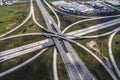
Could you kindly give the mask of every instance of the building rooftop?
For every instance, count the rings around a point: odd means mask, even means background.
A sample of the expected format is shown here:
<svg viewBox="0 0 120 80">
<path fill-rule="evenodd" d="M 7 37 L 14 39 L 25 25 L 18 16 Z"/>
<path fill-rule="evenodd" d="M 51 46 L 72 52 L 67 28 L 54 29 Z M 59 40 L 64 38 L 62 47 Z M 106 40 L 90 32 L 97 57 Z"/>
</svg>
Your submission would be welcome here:
<svg viewBox="0 0 120 80">
<path fill-rule="evenodd" d="M 80 3 L 73 1 L 75 2 L 70 2 L 60 1 L 56 1 L 52 2 L 52 5 L 56 6 L 56 7 L 62 11 L 66 12 L 75 13 L 75 14 L 78 13 L 76 14 L 85 13 L 99 13 L 112 12 L 115 10 L 113 9 L 112 9 L 109 7 L 103 4 L 101 1 L 95 0 L 96 1 L 92 1 L 78 2 Z M 114 0 L 116 1 L 118 0 Z"/>
</svg>

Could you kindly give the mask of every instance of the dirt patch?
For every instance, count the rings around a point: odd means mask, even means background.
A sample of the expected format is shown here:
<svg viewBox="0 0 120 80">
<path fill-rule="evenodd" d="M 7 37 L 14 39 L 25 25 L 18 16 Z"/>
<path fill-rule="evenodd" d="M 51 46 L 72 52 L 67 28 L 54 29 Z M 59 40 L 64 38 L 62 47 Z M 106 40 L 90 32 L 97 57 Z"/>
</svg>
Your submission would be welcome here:
<svg viewBox="0 0 120 80">
<path fill-rule="evenodd" d="M 91 41 L 86 43 L 87 47 L 88 47 L 92 50 L 98 53 L 100 53 L 99 47 L 98 46 L 96 42 L 95 41 Z"/>
<path fill-rule="evenodd" d="M 8 26 L 6 28 L 7 31 L 11 30 L 16 23 L 14 23 L 10 24 L 12 23 L 8 24 Z"/>
</svg>

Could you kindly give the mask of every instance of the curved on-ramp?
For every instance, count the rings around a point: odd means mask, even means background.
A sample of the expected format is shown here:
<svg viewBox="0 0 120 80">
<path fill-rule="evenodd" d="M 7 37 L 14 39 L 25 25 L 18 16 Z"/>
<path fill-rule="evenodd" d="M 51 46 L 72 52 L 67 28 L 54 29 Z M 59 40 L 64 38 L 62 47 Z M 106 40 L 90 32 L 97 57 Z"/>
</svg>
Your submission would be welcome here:
<svg viewBox="0 0 120 80">
<path fill-rule="evenodd" d="M 113 33 L 110 37 L 108 43 L 108 48 L 109 56 L 111 60 L 113 66 L 119 78 L 120 78 L 120 72 L 119 68 L 118 68 L 114 58 L 113 56 L 112 49 L 112 41 L 114 37 L 120 30 L 119 28 L 119 30 Z"/>
<path fill-rule="evenodd" d="M 53 59 L 53 72 L 54 80 L 59 80 L 58 76 L 57 65 L 57 52 L 56 48 L 54 48 Z"/>
<path fill-rule="evenodd" d="M 57 19 L 58 27 L 60 28 L 61 25 L 60 20 L 57 14 L 49 3 L 45 0 L 43 0 L 45 3 L 54 14 L 55 15 Z"/>
</svg>

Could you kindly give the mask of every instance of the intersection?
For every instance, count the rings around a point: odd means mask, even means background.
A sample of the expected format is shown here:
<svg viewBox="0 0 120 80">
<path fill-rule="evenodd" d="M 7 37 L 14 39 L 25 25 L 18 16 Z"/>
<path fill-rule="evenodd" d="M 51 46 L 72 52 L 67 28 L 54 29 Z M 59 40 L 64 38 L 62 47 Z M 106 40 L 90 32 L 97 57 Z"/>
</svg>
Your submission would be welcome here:
<svg viewBox="0 0 120 80">
<path fill-rule="evenodd" d="M 75 44 L 79 46 L 85 50 L 97 60 L 106 70 L 112 78 L 114 80 L 119 80 L 120 78 L 120 74 L 119 76 L 120 71 L 115 62 L 112 54 L 112 50 L 111 46 L 112 42 L 111 42 L 116 33 L 120 31 L 120 27 L 117 28 L 107 33 L 98 35 L 90 36 L 83 36 L 85 35 L 95 31 L 97 31 L 101 29 L 108 28 L 111 26 L 115 25 L 120 23 L 120 18 L 119 18 L 109 21 L 99 24 L 86 28 L 80 30 L 72 31 L 74 32 L 64 33 L 64 32 L 71 27 L 76 24 L 81 23 L 82 21 L 75 22 L 62 31 L 60 30 L 61 24 L 59 18 L 59 17 L 52 7 L 44 0 L 43 1 L 53 12 L 56 16 L 58 23 L 55 22 L 55 21 L 44 6 L 41 0 L 36 0 L 36 2 L 39 8 L 40 13 L 41 12 L 45 22 L 48 29 L 47 29 L 43 26 L 40 25 L 35 18 L 34 7 L 33 2 L 34 1 L 30 0 L 30 12 L 27 18 L 19 25 L 10 31 L 4 34 L 0 35 L 0 41 L 6 40 L 9 39 L 16 37 L 32 35 L 39 35 L 50 36 L 50 39 L 46 39 L 41 41 L 36 42 L 26 45 L 15 48 L 9 50 L 3 51 L 0 52 L 0 62 L 2 62 L 28 53 L 33 51 L 40 50 L 42 51 L 31 58 L 24 62 L 8 70 L 1 73 L 0 72 L 0 77 L 4 76 L 24 66 L 39 56 L 45 51 L 50 47 L 48 46 L 54 46 L 53 68 L 54 80 L 58 80 L 57 69 L 56 63 L 57 63 L 56 59 L 57 53 L 56 55 L 57 50 L 60 56 L 61 57 L 66 69 L 69 76 L 70 80 L 97 80 L 87 68 L 77 54 L 71 45 L 71 43 Z M 111 36 L 109 40 L 108 47 L 110 57 L 112 64 L 115 69 L 118 76 L 118 78 L 115 74 L 112 69 L 109 68 L 104 61 L 103 61 L 93 52 L 89 49 L 81 44 L 75 41 L 74 39 L 79 38 L 91 38 L 104 36 L 110 34 L 111 34 Z M 32 16 L 33 21 L 42 29 L 46 31 L 46 33 L 31 33 L 15 35 L 6 37 L 9 34 L 13 32 L 19 28 L 27 22 Z M 99 19 L 120 16 L 120 15 L 112 15 L 114 16 L 97 17 L 84 20 L 83 21 L 86 21 Z M 62 42 L 65 46 L 67 50 L 67 52 L 64 50 L 61 44 Z"/>
</svg>

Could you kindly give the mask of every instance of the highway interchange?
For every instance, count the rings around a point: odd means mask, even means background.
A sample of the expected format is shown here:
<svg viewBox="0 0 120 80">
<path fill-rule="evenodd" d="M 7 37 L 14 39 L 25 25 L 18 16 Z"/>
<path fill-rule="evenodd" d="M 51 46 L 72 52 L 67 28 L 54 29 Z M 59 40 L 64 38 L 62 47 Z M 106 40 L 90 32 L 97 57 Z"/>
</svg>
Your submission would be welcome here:
<svg viewBox="0 0 120 80">
<path fill-rule="evenodd" d="M 38 23 L 35 17 L 33 1 L 31 0 L 30 1 L 30 11 L 28 17 L 19 25 L 13 29 L 4 34 L 0 35 L 0 41 L 2 41 L 13 38 L 18 37 L 34 35 L 43 35 L 47 36 L 49 35 L 51 39 L 47 39 L 29 44 L 11 49 L 5 51 L 1 51 L 0 54 L 0 62 L 1 62 L 20 56 L 37 50 L 41 50 L 42 51 L 31 58 L 24 62 L 12 68 L 1 73 L 0 72 L 0 77 L 4 76 L 24 66 L 32 61 L 38 57 L 47 50 L 49 46 L 56 46 L 54 47 L 53 62 L 53 70 L 54 80 L 59 80 L 57 72 L 57 53 L 59 54 L 62 59 L 66 69 L 69 76 L 70 80 L 96 80 L 96 78 L 87 68 L 84 64 L 84 62 L 79 58 L 77 54 L 73 48 L 70 43 L 76 44 L 77 45 L 85 50 L 97 60 L 106 70 L 113 79 L 114 80 L 119 80 L 120 78 L 120 71 L 117 65 L 113 56 L 112 49 L 112 40 L 116 33 L 120 31 L 120 27 L 118 27 L 115 29 L 109 32 L 103 34 L 90 36 L 84 36 L 84 35 L 103 29 L 108 28 L 112 26 L 120 23 L 120 18 L 119 18 L 109 21 L 99 24 L 94 25 L 87 28 L 82 29 L 67 33 L 65 33 L 67 30 L 76 24 L 81 23 L 87 21 L 101 19 L 115 17 L 119 17 L 120 15 L 107 16 L 103 17 L 95 17 L 78 21 L 68 26 L 62 31 L 60 29 L 61 25 L 59 17 L 52 6 L 44 0 L 43 1 L 39 0 L 35 0 L 39 8 L 40 13 L 41 12 L 45 22 L 48 29 Z M 111 33 L 111 35 L 108 42 L 108 51 L 111 62 L 117 74 L 117 77 L 115 74 L 112 69 L 109 68 L 104 61 L 103 61 L 92 51 L 86 47 L 79 43 L 75 41 L 75 39 L 88 38 L 94 38 L 110 35 Z M 46 33 L 29 33 L 16 35 L 10 36 L 6 36 L 9 34 L 13 32 L 18 29 L 26 23 L 31 17 L 35 23 L 42 29 L 46 31 Z M 57 24 L 55 21 L 43 4 L 43 3 L 44 2 L 50 9 L 55 15 L 57 19 Z M 61 44 L 62 42 L 65 46 L 68 52 L 66 53 Z M 55 30 L 54 32 L 53 28 L 54 26 Z M 117 10 L 119 11 L 118 8 Z M 63 40 L 60 40 L 61 39 Z"/>
</svg>

